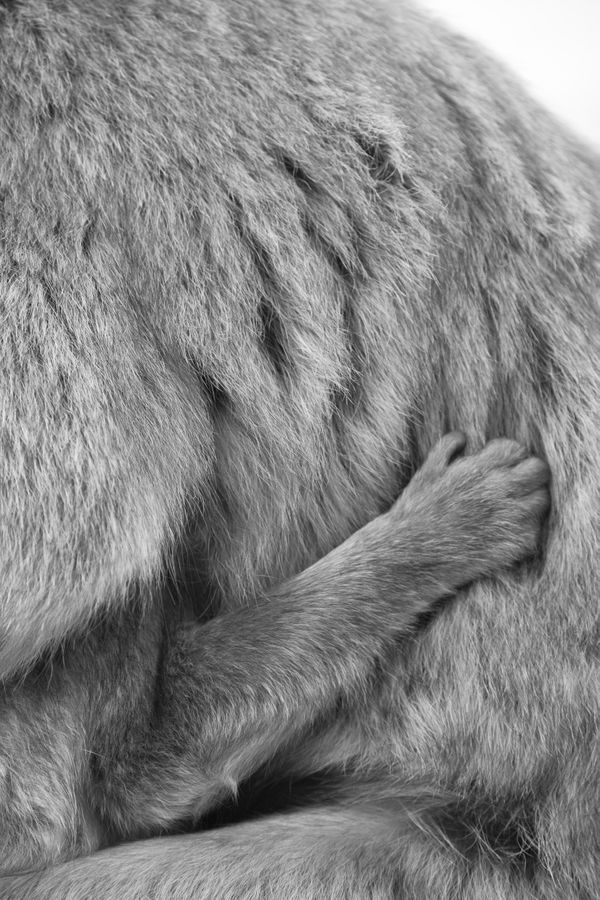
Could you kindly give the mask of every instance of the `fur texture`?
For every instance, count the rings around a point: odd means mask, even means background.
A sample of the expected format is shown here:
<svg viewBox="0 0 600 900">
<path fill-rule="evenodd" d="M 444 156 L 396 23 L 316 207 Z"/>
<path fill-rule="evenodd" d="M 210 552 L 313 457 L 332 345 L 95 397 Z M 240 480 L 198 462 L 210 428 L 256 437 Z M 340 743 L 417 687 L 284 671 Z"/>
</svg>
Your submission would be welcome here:
<svg viewBox="0 0 600 900">
<path fill-rule="evenodd" d="M 0 858 L 5 872 L 66 861 L 41 874 L 0 878 L 2 898 L 378 898 L 594 898 L 600 881 L 599 684 L 600 396 L 600 164 L 477 49 L 403 3 L 175 0 L 169 3 L 16 0 L 0 6 L 0 381 L 2 385 L 0 671 L 5 683 L 0 706 Z M 271 759 L 251 759 L 252 743 L 240 746 L 255 779 L 239 786 L 236 765 L 212 784 L 211 807 L 233 791 L 272 815 L 190 835 L 141 841 L 66 862 L 119 838 L 154 833 L 127 793 L 133 757 L 145 766 L 148 733 L 174 699 L 196 721 L 189 693 L 168 694 L 177 629 L 227 629 L 227 615 L 254 618 L 254 602 L 311 565 L 390 504 L 442 431 L 464 427 L 473 448 L 506 433 L 549 461 L 554 502 L 543 564 L 474 585 L 413 640 L 380 655 L 376 677 L 357 679 L 362 692 L 307 724 Z M 164 777 L 185 785 L 190 769 L 174 741 L 163 759 L 179 761 Z M 222 684 L 208 684 L 224 710 L 239 699 Z M 276 785 L 299 779 L 291 801 L 282 800 Z M 181 829 L 191 824 L 187 796 Z"/>
</svg>

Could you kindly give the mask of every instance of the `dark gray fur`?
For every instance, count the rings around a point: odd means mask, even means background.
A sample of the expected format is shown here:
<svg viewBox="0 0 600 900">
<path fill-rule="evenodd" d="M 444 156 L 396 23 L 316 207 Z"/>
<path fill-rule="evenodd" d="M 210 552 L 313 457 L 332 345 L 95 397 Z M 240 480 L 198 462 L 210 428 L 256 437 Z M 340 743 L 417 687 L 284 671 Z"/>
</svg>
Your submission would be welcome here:
<svg viewBox="0 0 600 900">
<path fill-rule="evenodd" d="M 600 881 L 599 788 L 600 408 L 600 163 L 477 49 L 401 2 L 150 2 L 17 0 L 0 6 L 0 437 L 0 584 L 0 863 L 6 873 L 65 862 L 40 874 L 0 877 L 2 900 L 136 898 L 436 898 L 469 900 L 594 898 Z M 475 585 L 412 642 L 392 643 L 436 597 L 522 554 L 534 537 L 521 538 L 496 458 L 488 484 L 462 482 L 455 472 L 480 472 L 477 455 L 450 465 L 441 494 L 425 481 L 410 512 L 411 539 L 398 544 L 386 510 L 443 432 L 461 426 L 474 450 L 506 434 L 550 463 L 554 496 L 544 562 Z M 68 862 L 112 842 L 188 827 L 255 775 L 259 785 L 318 776 L 309 806 L 192 835 L 140 841 Z M 515 446 L 493 443 L 481 453 L 516 453 Z M 474 554 L 491 521 L 493 538 Z M 502 556 L 506 531 L 516 544 Z"/>
</svg>

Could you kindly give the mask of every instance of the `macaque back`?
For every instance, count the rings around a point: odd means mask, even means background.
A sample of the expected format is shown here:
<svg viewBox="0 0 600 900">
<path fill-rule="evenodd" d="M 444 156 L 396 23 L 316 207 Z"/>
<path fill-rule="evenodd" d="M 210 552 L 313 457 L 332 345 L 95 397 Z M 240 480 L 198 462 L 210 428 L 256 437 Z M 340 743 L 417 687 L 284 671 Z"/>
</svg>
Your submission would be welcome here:
<svg viewBox="0 0 600 900">
<path fill-rule="evenodd" d="M 405 2 L 151 2 L 17 1 L 0 5 L 0 371 L 2 420 L 0 466 L 0 674 L 5 686 L 0 718 L 0 857 L 6 872 L 57 864 L 42 874 L 0 877 L 1 898 L 366 898 L 594 898 L 599 881 L 598 688 L 600 349 L 600 165 L 597 158 L 532 101 L 494 61 Z M 277 778 L 320 777 L 317 803 L 190 835 L 137 841 L 71 861 L 118 838 L 128 802 L 114 800 L 106 763 L 147 734 L 136 723 L 153 719 L 156 677 L 168 677 L 169 621 L 237 615 L 321 558 L 390 505 L 443 432 L 464 428 L 472 450 L 506 435 L 548 461 L 552 474 L 552 507 L 543 560 L 475 584 L 413 639 L 388 650 L 363 705 L 339 704 L 276 757 Z M 427 827 L 397 831 L 401 805 L 418 821 L 420 804 L 428 809 Z"/>
</svg>

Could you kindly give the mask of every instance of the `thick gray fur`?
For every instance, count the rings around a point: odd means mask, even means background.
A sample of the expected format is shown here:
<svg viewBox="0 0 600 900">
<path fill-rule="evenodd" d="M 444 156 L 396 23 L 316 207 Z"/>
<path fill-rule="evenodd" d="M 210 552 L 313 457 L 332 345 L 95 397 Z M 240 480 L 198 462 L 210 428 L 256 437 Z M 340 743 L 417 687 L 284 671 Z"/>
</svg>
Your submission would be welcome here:
<svg viewBox="0 0 600 900">
<path fill-rule="evenodd" d="M 0 4 L 0 544 L 0 896 L 4 900 L 277 900 L 493 900 L 594 900 L 600 883 L 600 446 L 600 161 L 530 100 L 496 62 L 402 1 L 245 0 L 18 0 Z M 520 448 L 548 460 L 553 500 L 542 560 L 474 584 L 411 639 L 414 618 L 460 586 L 518 559 L 535 546 L 546 470 Z M 152 837 L 208 823 L 237 791 L 270 815 L 180 836 Z M 391 511 L 385 512 L 444 431 L 465 429 L 471 455 L 448 464 L 459 439 L 447 437 Z M 281 801 L 279 786 L 296 779 L 292 803 Z"/>
</svg>

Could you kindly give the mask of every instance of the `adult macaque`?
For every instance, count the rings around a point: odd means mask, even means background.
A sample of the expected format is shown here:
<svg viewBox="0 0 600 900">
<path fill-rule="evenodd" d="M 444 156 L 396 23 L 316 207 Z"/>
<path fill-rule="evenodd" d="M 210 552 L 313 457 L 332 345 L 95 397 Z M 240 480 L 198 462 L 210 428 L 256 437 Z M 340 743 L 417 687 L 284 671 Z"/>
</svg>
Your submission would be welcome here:
<svg viewBox="0 0 600 900">
<path fill-rule="evenodd" d="M 0 5 L 0 678 L 0 897 L 4 900 L 214 898 L 293 900 L 594 898 L 600 880 L 599 787 L 600 419 L 600 164 L 478 50 L 403 2 L 136 0 L 18 0 Z M 499 571 L 534 551 L 546 503 L 549 465 L 553 502 L 542 557 L 516 570 Z M 436 601 L 470 582 L 460 601 L 441 608 L 415 639 L 398 641 Z M 463 438 L 439 436 L 457 427 L 467 431 L 469 453 L 457 459 Z"/>
</svg>

